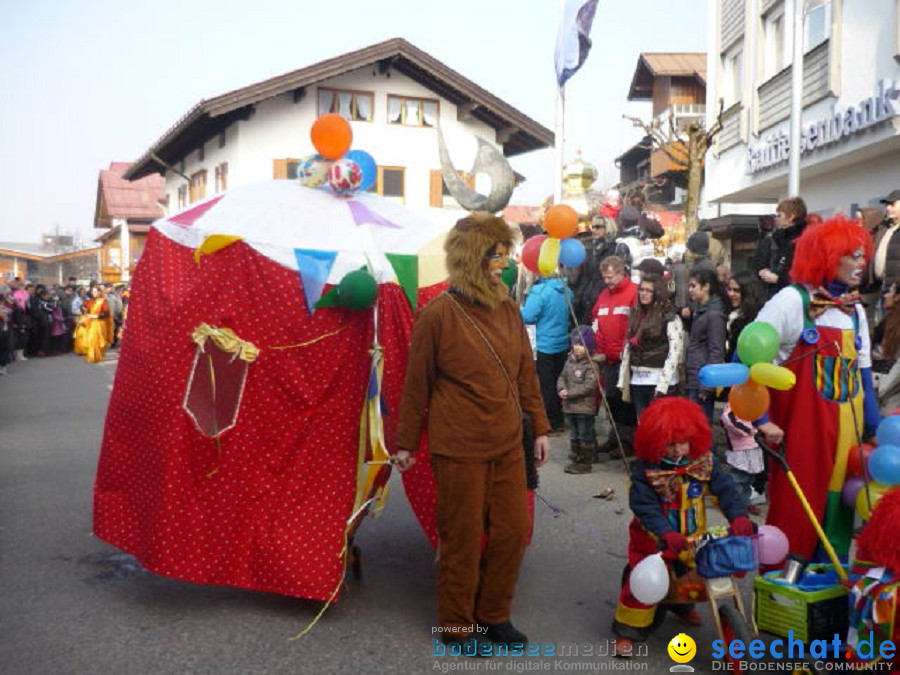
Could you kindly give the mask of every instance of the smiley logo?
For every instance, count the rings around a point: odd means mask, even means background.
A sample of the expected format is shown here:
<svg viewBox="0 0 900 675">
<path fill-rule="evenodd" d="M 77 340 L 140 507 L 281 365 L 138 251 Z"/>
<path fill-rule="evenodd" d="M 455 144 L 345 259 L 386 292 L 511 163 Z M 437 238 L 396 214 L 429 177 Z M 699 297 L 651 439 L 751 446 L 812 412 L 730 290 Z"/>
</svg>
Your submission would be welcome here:
<svg viewBox="0 0 900 675">
<path fill-rule="evenodd" d="M 667 650 L 671 659 L 677 663 L 682 664 L 690 662 L 696 654 L 696 645 L 693 639 L 685 633 L 678 633 L 668 644 Z"/>
</svg>

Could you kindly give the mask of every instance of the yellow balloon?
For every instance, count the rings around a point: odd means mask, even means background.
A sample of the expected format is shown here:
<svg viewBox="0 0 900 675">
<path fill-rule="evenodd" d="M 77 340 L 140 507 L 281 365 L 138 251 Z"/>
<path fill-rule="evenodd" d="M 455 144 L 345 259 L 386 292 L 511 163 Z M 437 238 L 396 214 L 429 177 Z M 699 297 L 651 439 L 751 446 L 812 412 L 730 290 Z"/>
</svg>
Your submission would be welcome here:
<svg viewBox="0 0 900 675">
<path fill-rule="evenodd" d="M 548 237 L 541 246 L 538 259 L 538 269 L 541 275 L 545 276 L 549 276 L 555 273 L 558 267 L 560 248 L 560 240 L 553 237 Z"/>
<path fill-rule="evenodd" d="M 856 511 L 863 520 L 869 520 L 871 513 L 870 506 L 873 510 L 882 496 L 893 488 L 875 481 L 871 481 L 861 489 L 857 496 L 855 505 Z M 868 497 L 866 495 L 868 489 Z"/>
<path fill-rule="evenodd" d="M 194 259 L 199 267 L 201 255 L 209 255 L 242 239 L 240 236 L 214 234 L 216 235 L 209 235 L 203 242 L 194 252 Z"/>
<path fill-rule="evenodd" d="M 794 387 L 796 380 L 795 374 L 789 369 L 770 363 L 755 363 L 750 368 L 750 373 L 751 379 L 758 383 L 776 390 L 788 390 Z"/>
</svg>

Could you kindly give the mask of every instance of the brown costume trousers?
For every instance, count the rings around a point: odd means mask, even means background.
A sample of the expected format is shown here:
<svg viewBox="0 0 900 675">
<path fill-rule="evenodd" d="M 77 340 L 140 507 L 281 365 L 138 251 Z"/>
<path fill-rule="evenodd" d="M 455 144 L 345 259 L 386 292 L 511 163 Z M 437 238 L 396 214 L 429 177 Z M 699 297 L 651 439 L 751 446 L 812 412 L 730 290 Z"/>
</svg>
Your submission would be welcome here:
<svg viewBox="0 0 900 675">
<path fill-rule="evenodd" d="M 437 523 L 440 542 L 440 553 L 438 565 L 438 617 L 442 627 L 458 629 L 452 634 L 465 637 L 475 623 L 490 624 L 508 621 L 517 578 L 530 531 L 523 452 L 521 448 L 515 448 L 496 459 L 480 462 L 463 462 L 440 456 L 432 456 L 432 466 L 437 484 Z M 487 544 L 482 553 L 482 541 L 486 533 Z"/>
</svg>

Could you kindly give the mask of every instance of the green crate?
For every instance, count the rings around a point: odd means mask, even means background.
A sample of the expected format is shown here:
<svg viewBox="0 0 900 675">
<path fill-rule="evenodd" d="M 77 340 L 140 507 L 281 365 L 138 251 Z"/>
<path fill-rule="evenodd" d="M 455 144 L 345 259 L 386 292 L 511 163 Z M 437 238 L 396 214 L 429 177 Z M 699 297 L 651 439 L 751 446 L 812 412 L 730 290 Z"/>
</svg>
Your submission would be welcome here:
<svg viewBox="0 0 900 675">
<path fill-rule="evenodd" d="M 779 571 L 754 579 L 755 615 L 758 629 L 782 637 L 788 637 L 789 631 L 793 631 L 794 637 L 805 643 L 818 639 L 831 640 L 835 634 L 846 635 L 848 624 L 848 590 L 839 584 L 817 590 L 805 591 L 797 587 L 773 581 L 771 577 L 778 577 Z M 810 569 L 825 569 L 829 565 L 809 565 Z"/>
</svg>

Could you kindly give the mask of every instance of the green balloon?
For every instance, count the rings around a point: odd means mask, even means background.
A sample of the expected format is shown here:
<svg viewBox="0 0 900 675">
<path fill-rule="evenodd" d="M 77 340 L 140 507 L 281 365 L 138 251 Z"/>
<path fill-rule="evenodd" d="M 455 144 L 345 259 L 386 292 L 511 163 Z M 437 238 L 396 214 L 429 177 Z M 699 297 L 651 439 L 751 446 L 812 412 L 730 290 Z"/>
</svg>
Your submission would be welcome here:
<svg viewBox="0 0 900 675">
<path fill-rule="evenodd" d="M 371 307 L 375 302 L 377 295 L 377 283 L 375 279 L 369 272 L 362 270 L 356 270 L 344 276 L 338 286 L 338 298 L 341 306 L 349 309 L 360 310 Z"/>
<path fill-rule="evenodd" d="M 509 258 L 507 266 L 503 271 L 501 277 L 504 284 L 511 288 L 515 286 L 518 276 L 518 270 L 516 262 Z"/>
<path fill-rule="evenodd" d="M 739 335 L 737 343 L 737 353 L 742 362 L 749 367 L 757 363 L 771 363 L 779 352 L 780 339 L 778 333 L 772 325 L 763 321 L 754 321 L 746 326 Z"/>
</svg>

